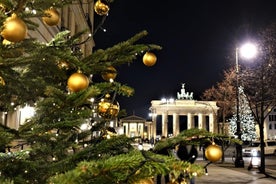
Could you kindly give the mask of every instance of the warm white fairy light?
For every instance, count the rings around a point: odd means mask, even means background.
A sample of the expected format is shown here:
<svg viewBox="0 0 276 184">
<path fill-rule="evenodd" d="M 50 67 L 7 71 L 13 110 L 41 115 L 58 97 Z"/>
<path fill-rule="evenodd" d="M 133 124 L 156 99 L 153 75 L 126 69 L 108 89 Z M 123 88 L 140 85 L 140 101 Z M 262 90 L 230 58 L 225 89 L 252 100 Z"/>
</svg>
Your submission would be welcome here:
<svg viewBox="0 0 276 184">
<path fill-rule="evenodd" d="M 138 150 L 143 150 L 143 145 L 141 144 L 138 145 Z"/>
<path fill-rule="evenodd" d="M 95 100 L 95 98 L 90 98 L 89 101 L 93 103 Z"/>
<path fill-rule="evenodd" d="M 89 130 L 91 128 L 89 124 L 87 123 L 83 123 L 80 127 L 80 128 L 82 131 Z"/>
</svg>

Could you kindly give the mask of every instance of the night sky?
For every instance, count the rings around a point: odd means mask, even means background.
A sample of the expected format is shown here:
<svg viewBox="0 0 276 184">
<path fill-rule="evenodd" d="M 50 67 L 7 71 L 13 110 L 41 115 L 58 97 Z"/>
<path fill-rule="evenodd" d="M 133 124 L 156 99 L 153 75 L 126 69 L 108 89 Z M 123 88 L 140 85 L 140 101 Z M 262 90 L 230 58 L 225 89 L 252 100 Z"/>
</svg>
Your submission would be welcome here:
<svg viewBox="0 0 276 184">
<path fill-rule="evenodd" d="M 223 79 L 223 70 L 227 69 L 235 64 L 235 50 L 236 46 L 249 39 L 254 40 L 254 36 L 259 29 L 263 28 L 275 20 L 276 23 L 276 0 L 185 0 L 181 1 L 157 0 L 116 0 L 111 5 L 109 15 L 104 23 L 102 27 L 108 31 L 104 32 L 100 30 L 96 33 L 94 38 L 96 45 L 95 49 L 101 48 L 104 49 L 120 42 L 125 41 L 139 32 L 145 29 L 149 34 L 142 41 L 145 43 L 153 43 L 162 46 L 163 49 L 159 51 L 153 51 L 157 57 L 157 61 L 155 65 L 151 67 L 145 66 L 142 61 L 142 56 L 132 63 L 117 68 L 118 74 L 116 80 L 121 83 L 126 84 L 134 88 L 135 92 L 134 96 L 130 97 L 117 98 L 122 109 L 126 109 L 129 115 L 133 114 L 148 119 L 149 108 L 151 104 L 151 100 L 159 100 L 164 97 L 169 98 L 171 97 L 176 98 L 176 94 L 181 88 L 181 84 L 185 83 L 186 91 L 194 93 L 194 99 L 199 100 L 203 92 Z"/>
</svg>

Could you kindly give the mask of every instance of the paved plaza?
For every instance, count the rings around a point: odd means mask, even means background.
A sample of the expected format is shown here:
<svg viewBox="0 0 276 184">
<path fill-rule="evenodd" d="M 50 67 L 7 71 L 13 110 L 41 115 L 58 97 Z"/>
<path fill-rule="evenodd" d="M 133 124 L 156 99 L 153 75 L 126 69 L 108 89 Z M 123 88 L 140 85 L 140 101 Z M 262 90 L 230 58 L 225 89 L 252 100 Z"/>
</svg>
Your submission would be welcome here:
<svg viewBox="0 0 276 184">
<path fill-rule="evenodd" d="M 207 167 L 208 169 L 208 175 L 202 176 L 198 178 L 196 178 L 196 184 L 235 184 L 275 184 L 276 180 L 272 178 L 267 178 L 262 173 L 261 175 L 257 169 L 253 169 L 249 171 L 248 171 L 246 167 L 244 168 L 235 168 L 234 165 L 220 164 L 211 164 Z M 272 175 L 276 177 L 276 171 L 274 170 L 268 170 L 267 168 L 267 172 Z"/>
</svg>

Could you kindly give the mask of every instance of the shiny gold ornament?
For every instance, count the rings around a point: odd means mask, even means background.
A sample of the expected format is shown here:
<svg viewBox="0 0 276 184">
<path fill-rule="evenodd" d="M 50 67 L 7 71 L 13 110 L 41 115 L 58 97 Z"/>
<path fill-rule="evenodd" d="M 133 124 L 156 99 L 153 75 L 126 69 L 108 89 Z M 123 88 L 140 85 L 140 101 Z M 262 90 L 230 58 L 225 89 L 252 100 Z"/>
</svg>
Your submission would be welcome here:
<svg viewBox="0 0 276 184">
<path fill-rule="evenodd" d="M 120 108 L 119 103 L 115 101 L 113 103 L 110 99 L 110 95 L 108 94 L 107 94 L 104 99 L 101 100 L 98 105 L 98 111 L 99 115 L 103 117 L 104 118 L 109 118 L 107 119 L 114 117 L 116 117 L 118 115 Z"/>
<path fill-rule="evenodd" d="M 53 26 L 58 25 L 58 24 L 60 20 L 60 16 L 59 12 L 55 9 L 53 8 L 49 8 L 51 9 L 45 10 L 44 14 L 45 12 L 46 16 L 42 17 L 42 19 L 44 22 L 46 24 L 50 26 Z"/>
<path fill-rule="evenodd" d="M 221 147 L 220 147 L 213 142 L 212 144 L 207 147 L 205 151 L 205 155 L 208 160 L 212 162 L 215 162 L 221 159 L 222 155 L 222 151 Z"/>
<path fill-rule="evenodd" d="M 106 67 L 108 68 L 102 72 L 102 75 L 101 75 L 104 80 L 109 81 L 111 80 L 109 79 L 113 79 L 113 80 L 115 79 L 117 75 L 117 70 L 112 66 L 108 66 L 110 67 Z"/>
<path fill-rule="evenodd" d="M 58 62 L 58 66 L 61 70 L 62 69 L 68 70 L 69 68 L 69 64 L 65 61 L 60 61 Z"/>
<path fill-rule="evenodd" d="M 102 15 L 107 15 L 109 11 L 110 7 L 109 9 L 108 3 L 104 0 L 99 0 L 95 3 L 94 7 L 94 11 L 99 15 L 104 16 Z"/>
<path fill-rule="evenodd" d="M 9 16 L 5 21 L 3 25 L 4 27 L 1 33 L 1 36 L 5 39 L 11 42 L 17 42 L 21 41 L 26 37 L 27 33 L 27 27 L 25 23 L 19 18 L 18 18 L 16 14 L 12 14 L 10 18 Z"/>
<path fill-rule="evenodd" d="M 135 182 L 135 184 L 154 184 L 154 182 L 152 178 L 146 178 L 144 179 L 139 180 L 141 181 Z"/>
<path fill-rule="evenodd" d="M 147 66 L 151 66 L 155 65 L 155 64 L 157 60 L 157 58 L 155 54 L 151 52 L 146 52 L 143 57 L 143 63 Z"/>
<path fill-rule="evenodd" d="M 68 88 L 71 92 L 78 92 L 87 88 L 89 84 L 89 79 L 85 75 L 80 72 L 75 72 L 77 73 L 74 73 L 69 77 L 67 82 Z"/>
<path fill-rule="evenodd" d="M 3 77 L 0 76 L 0 85 L 4 86 L 5 85 L 5 81 L 4 81 Z"/>
</svg>

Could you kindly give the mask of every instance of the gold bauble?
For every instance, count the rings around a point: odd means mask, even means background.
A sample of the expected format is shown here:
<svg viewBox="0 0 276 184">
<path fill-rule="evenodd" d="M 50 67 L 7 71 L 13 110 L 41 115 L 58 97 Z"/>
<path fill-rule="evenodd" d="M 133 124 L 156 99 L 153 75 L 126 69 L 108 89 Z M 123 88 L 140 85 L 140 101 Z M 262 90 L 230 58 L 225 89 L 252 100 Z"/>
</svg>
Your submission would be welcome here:
<svg viewBox="0 0 276 184">
<path fill-rule="evenodd" d="M 110 7 L 109 9 L 108 3 L 104 0 L 99 0 L 95 3 L 94 8 L 95 12 L 99 15 L 104 16 L 102 15 L 107 15 L 109 11 Z"/>
<path fill-rule="evenodd" d="M 156 55 L 154 53 L 150 52 L 146 52 L 143 57 L 143 63 L 147 66 L 152 66 L 156 63 L 157 59 Z"/>
<path fill-rule="evenodd" d="M 55 9 L 53 8 L 49 8 L 51 9 L 45 10 L 44 14 L 45 12 L 46 16 L 42 17 L 42 19 L 44 22 L 46 24 L 50 26 L 53 26 L 58 25 L 58 24 L 60 20 L 60 16 L 59 12 Z"/>
<path fill-rule="evenodd" d="M 62 69 L 68 70 L 69 68 L 69 64 L 65 61 L 61 60 L 63 61 L 60 61 L 57 63 L 59 68 Z"/>
<path fill-rule="evenodd" d="M 103 71 L 101 76 L 102 76 L 103 79 L 107 81 L 111 81 L 109 80 L 112 79 L 114 80 L 115 79 L 117 75 L 117 70 L 112 66 L 110 66 L 106 68 L 107 69 Z"/>
<path fill-rule="evenodd" d="M 116 117 L 118 115 L 120 108 L 119 103 L 115 101 L 113 102 L 110 100 L 110 96 L 111 95 L 107 94 L 104 99 L 101 100 L 98 105 L 98 111 L 99 115 L 103 117 L 104 118 L 109 118 Z"/>
<path fill-rule="evenodd" d="M 154 183 L 153 179 L 149 178 L 145 178 L 147 179 L 142 179 L 137 182 L 134 183 L 136 184 L 154 184 Z"/>
<path fill-rule="evenodd" d="M 212 162 L 215 162 L 221 159 L 222 155 L 222 151 L 221 147 L 220 147 L 213 142 L 212 144 L 207 147 L 205 151 L 205 155 L 208 160 Z"/>
<path fill-rule="evenodd" d="M 4 81 L 3 77 L 0 76 L 0 85 L 4 86 L 5 85 L 5 81 Z"/>
<path fill-rule="evenodd" d="M 11 42 L 17 42 L 21 41 L 26 37 L 27 33 L 27 27 L 25 23 L 19 18 L 18 18 L 16 14 L 12 14 L 10 18 L 9 16 L 5 21 L 3 25 L 4 27 L 1 33 L 1 36 L 5 39 Z"/>
<path fill-rule="evenodd" d="M 78 92 L 87 88 L 89 84 L 89 79 L 85 75 L 80 72 L 75 72 L 77 73 L 74 73 L 69 77 L 67 82 L 68 88 L 71 92 Z"/>
</svg>

